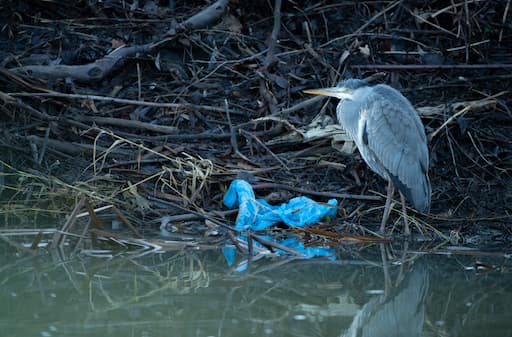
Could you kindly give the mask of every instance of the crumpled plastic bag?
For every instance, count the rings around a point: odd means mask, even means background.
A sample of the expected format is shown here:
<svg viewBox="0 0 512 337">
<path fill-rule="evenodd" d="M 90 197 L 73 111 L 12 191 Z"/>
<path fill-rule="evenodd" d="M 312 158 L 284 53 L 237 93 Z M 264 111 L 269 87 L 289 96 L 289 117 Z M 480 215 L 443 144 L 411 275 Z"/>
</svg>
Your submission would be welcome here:
<svg viewBox="0 0 512 337">
<path fill-rule="evenodd" d="M 256 199 L 252 186 L 246 181 L 238 179 L 232 182 L 224 197 L 223 204 L 229 208 L 234 208 L 238 206 L 239 212 L 236 220 L 235 229 L 239 231 L 250 230 L 261 230 L 269 227 L 279 222 L 282 222 L 291 227 L 303 227 L 316 222 L 325 216 L 334 217 L 336 213 L 336 207 L 338 203 L 336 199 L 332 199 L 328 201 L 328 205 L 318 203 L 311 199 L 303 196 L 294 198 L 281 205 L 271 205 L 262 199 Z M 314 257 L 328 257 L 335 260 L 335 250 L 331 248 L 319 247 L 304 247 L 304 243 L 297 240 L 296 236 L 292 236 L 286 239 L 281 240 L 268 236 L 261 236 L 266 240 L 275 242 L 281 245 L 292 249 L 296 252 L 302 254 L 302 258 L 306 259 Z M 236 255 L 236 249 L 233 247 L 224 247 L 223 253 L 229 266 L 233 265 Z M 291 253 L 276 248 L 273 252 L 283 255 L 287 255 Z M 241 233 L 237 238 L 243 242 L 247 242 L 247 237 Z M 243 271 L 247 266 L 247 261 L 239 266 L 236 270 Z M 254 244 L 260 247 L 265 247 L 255 240 Z"/>
<path fill-rule="evenodd" d="M 238 205 L 239 211 L 236 221 L 235 229 L 240 230 L 261 230 L 269 227 L 279 222 L 282 222 L 291 227 L 303 227 L 316 222 L 326 216 L 333 217 L 336 213 L 336 207 L 339 202 L 335 199 L 330 199 L 327 205 L 318 203 L 311 199 L 304 196 L 293 198 L 286 203 L 276 206 L 271 205 L 262 199 L 256 199 L 252 186 L 246 180 L 236 179 L 231 184 L 224 197 L 224 205 L 229 208 L 234 208 Z"/>
</svg>

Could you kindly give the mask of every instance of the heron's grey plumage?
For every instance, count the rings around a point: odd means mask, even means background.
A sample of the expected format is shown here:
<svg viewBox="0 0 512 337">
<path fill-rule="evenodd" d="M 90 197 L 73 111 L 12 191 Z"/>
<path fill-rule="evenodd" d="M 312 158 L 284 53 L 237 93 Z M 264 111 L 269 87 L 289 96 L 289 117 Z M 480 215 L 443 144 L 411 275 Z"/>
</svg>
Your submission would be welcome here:
<svg viewBox="0 0 512 337">
<path fill-rule="evenodd" d="M 339 122 L 355 142 L 363 158 L 372 170 L 388 181 L 388 189 L 380 231 L 384 233 L 386 224 L 391 208 L 391 202 L 395 187 L 399 189 L 404 217 L 404 234 L 409 235 L 410 231 L 406 212 L 405 199 L 409 200 L 418 211 L 430 212 L 431 194 L 431 187 L 428 175 L 429 158 L 426 137 L 423 125 L 416 111 L 410 102 L 396 90 L 386 85 L 369 86 L 365 81 L 350 79 L 340 83 L 337 87 L 307 90 L 305 93 L 335 97 L 341 100 L 337 107 L 337 117 Z"/>
<path fill-rule="evenodd" d="M 425 212 L 430 211 L 431 195 L 431 188 L 428 173 L 429 157 L 425 132 L 419 116 L 412 105 L 404 96 L 394 89 L 386 85 L 369 86 L 358 80 L 341 82 L 341 86 L 351 89 L 351 97 L 342 99 L 337 108 L 337 117 L 339 122 L 355 142 L 363 158 L 370 167 L 374 171 L 386 180 L 390 180 L 414 206 L 417 210 Z"/>
</svg>

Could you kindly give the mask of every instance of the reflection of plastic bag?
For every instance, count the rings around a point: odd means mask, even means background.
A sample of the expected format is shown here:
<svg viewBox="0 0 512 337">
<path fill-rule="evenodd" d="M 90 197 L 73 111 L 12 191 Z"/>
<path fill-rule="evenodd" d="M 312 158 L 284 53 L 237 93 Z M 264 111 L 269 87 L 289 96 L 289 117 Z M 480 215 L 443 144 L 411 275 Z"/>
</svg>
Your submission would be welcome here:
<svg viewBox="0 0 512 337">
<path fill-rule="evenodd" d="M 223 200 L 225 205 L 229 208 L 239 207 L 239 212 L 236 221 L 235 228 L 240 231 L 245 230 L 259 230 L 267 228 L 278 222 L 282 222 L 291 227 L 302 227 L 316 222 L 325 216 L 333 217 L 336 213 L 336 207 L 338 203 L 336 199 L 332 199 L 328 201 L 328 205 L 318 203 L 304 196 L 294 198 L 283 204 L 278 206 L 269 205 L 264 199 L 255 199 L 255 195 L 251 185 L 246 181 L 237 179 L 232 182 Z M 297 240 L 295 236 L 290 237 L 284 240 L 280 240 L 267 236 L 263 236 L 264 240 L 272 241 L 292 249 L 298 253 L 302 254 L 304 259 L 322 256 L 330 256 L 332 260 L 335 258 L 333 249 L 321 247 L 304 247 L 304 243 Z M 235 247 L 224 247 L 223 252 L 226 260 L 230 266 L 234 263 L 236 252 Z M 247 242 L 247 237 L 239 234 L 238 239 L 242 242 Z M 285 255 L 289 253 L 276 248 L 275 253 Z M 255 245 L 262 247 L 264 246 L 254 240 Z M 239 271 L 245 269 L 246 265 L 242 264 Z"/>
<path fill-rule="evenodd" d="M 295 235 L 284 240 L 279 240 L 269 236 L 258 236 L 268 241 L 276 242 L 281 245 L 292 249 L 296 252 L 302 254 L 301 258 L 306 259 L 317 257 L 328 257 L 331 261 L 336 259 L 334 248 L 318 247 L 304 247 L 304 243 L 297 240 Z M 228 265 L 233 266 L 236 256 L 237 251 L 235 247 L 231 246 L 226 246 L 222 251 Z M 241 262 L 236 269 L 236 271 L 244 271 L 247 267 L 248 260 Z M 279 249 L 275 249 L 273 253 L 281 255 L 289 255 L 289 252 Z M 247 243 L 247 237 L 244 235 L 240 235 L 236 238 L 241 242 Z M 264 246 L 255 240 L 253 240 L 253 244 L 259 247 L 263 248 Z"/>
<path fill-rule="evenodd" d="M 278 222 L 282 222 L 291 227 L 302 227 L 316 222 L 325 216 L 333 217 L 336 213 L 336 207 L 338 203 L 336 199 L 332 199 L 328 201 L 329 206 L 324 204 L 320 204 L 307 197 L 302 196 L 291 199 L 290 201 L 279 206 L 272 206 L 262 199 L 255 199 L 255 195 L 251 185 L 247 182 L 243 180 L 237 179 L 232 182 L 224 198 L 224 204 L 229 208 L 239 207 L 239 211 L 236 222 L 235 228 L 238 230 L 250 229 L 255 230 L 259 230 L 267 228 Z"/>
</svg>

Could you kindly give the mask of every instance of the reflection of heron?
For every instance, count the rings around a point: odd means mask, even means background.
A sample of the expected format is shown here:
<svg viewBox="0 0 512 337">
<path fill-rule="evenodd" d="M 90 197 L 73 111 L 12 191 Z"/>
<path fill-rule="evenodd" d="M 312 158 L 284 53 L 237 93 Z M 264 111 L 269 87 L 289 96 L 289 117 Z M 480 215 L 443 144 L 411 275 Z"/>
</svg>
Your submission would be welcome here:
<svg viewBox="0 0 512 337">
<path fill-rule="evenodd" d="M 304 93 L 330 96 L 342 99 L 337 107 L 337 117 L 339 122 L 356 144 L 363 158 L 372 170 L 388 181 L 388 190 L 385 207 L 380 229 L 383 233 L 390 211 L 391 199 L 394 193 L 394 187 L 399 188 L 404 214 L 405 234 L 410 234 L 406 213 L 405 198 L 407 198 L 418 211 L 429 212 L 431 200 L 431 187 L 428 175 L 429 158 L 425 132 L 419 116 L 409 101 L 396 90 L 386 85 L 369 86 L 365 81 L 353 79 L 344 81 L 337 87 L 309 90 Z"/>
<path fill-rule="evenodd" d="M 354 317 L 351 325 L 342 336 L 345 337 L 364 337 L 368 336 L 375 337 L 383 336 L 406 337 L 418 337 L 422 335 L 425 318 L 425 302 L 429 283 L 427 265 L 422 261 L 416 261 L 401 283 L 387 294 L 373 297 L 369 300 Z"/>
</svg>

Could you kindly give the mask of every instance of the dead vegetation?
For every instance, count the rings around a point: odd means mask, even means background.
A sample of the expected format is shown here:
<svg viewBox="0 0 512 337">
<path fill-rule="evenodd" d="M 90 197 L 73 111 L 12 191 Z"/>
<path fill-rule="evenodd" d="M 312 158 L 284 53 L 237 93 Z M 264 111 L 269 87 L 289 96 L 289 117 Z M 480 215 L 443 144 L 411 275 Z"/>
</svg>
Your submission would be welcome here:
<svg viewBox="0 0 512 337">
<path fill-rule="evenodd" d="M 412 213 L 411 222 L 426 233 L 436 233 L 457 243 L 476 243 L 468 240 L 478 233 L 477 243 L 508 240 L 511 229 L 512 118 L 510 92 L 512 85 L 512 36 L 511 1 L 306 1 L 302 2 L 170 1 L 99 2 L 85 1 L 69 4 L 56 1 L 2 2 L 0 44 L 1 150 L 5 228 L 34 227 L 34 221 L 25 222 L 28 213 L 52 217 L 58 229 L 82 212 L 99 233 L 116 241 L 155 236 L 165 214 L 170 217 L 166 230 L 176 238 L 192 238 L 188 245 L 215 244 L 230 237 L 225 234 L 236 213 L 225 209 L 221 200 L 231 180 L 239 176 L 253 183 L 258 196 L 279 203 L 297 195 L 307 195 L 322 201 L 335 196 L 342 200 L 334 224 L 324 224 L 305 236 L 329 237 L 326 233 L 338 232 L 360 235 L 380 222 L 385 183 L 366 167 L 333 120 L 334 103 L 302 95 L 302 89 L 330 86 L 347 77 L 370 78 L 398 88 L 416 105 L 426 127 L 431 155 L 432 215 Z M 104 230 L 117 220 L 133 230 L 122 238 Z M 84 238 L 88 231 L 69 229 Z M 399 206 L 391 214 L 399 222 Z M 76 214 L 64 222 L 64 214 Z"/>
</svg>

